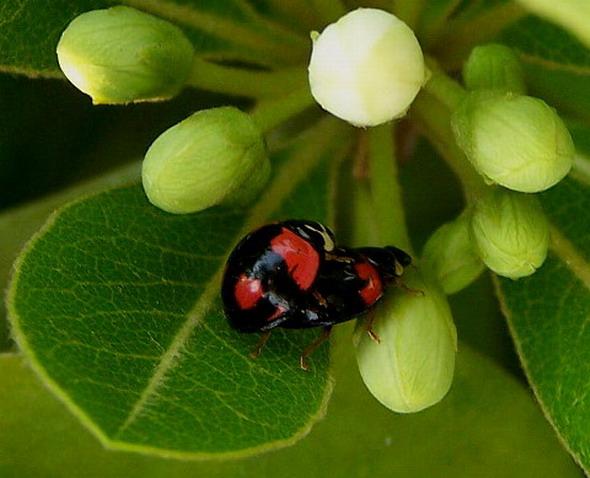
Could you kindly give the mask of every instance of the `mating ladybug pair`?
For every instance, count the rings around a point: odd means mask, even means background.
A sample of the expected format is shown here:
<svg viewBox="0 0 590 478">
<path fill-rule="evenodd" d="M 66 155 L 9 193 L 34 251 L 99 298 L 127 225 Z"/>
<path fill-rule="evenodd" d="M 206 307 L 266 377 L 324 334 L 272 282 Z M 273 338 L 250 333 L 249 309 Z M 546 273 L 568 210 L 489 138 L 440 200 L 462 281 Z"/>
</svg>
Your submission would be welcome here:
<svg viewBox="0 0 590 478">
<path fill-rule="evenodd" d="M 387 286 L 399 281 L 405 267 L 411 263 L 411 257 L 401 250 L 391 246 L 382 248 L 370 247 L 352 249 L 337 246 L 332 232 L 320 223 L 302 220 L 291 220 L 266 225 L 246 235 L 234 249 L 227 262 L 222 287 L 222 298 L 227 316 L 232 327 L 240 332 L 249 333 L 262 332 L 261 340 L 252 355 L 257 356 L 274 327 L 295 328 L 324 327 L 323 335 L 301 353 L 301 368 L 307 370 L 306 357 L 318 346 L 327 339 L 333 325 L 356 318 L 366 312 L 381 299 Z M 369 326 L 367 330 L 376 339 Z"/>
</svg>

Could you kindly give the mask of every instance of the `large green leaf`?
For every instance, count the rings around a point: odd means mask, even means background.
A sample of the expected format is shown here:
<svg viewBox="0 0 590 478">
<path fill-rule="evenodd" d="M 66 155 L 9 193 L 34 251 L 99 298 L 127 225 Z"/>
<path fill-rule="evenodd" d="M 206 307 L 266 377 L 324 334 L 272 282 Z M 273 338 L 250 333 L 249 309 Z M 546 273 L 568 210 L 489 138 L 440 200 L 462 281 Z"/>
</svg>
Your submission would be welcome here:
<svg viewBox="0 0 590 478">
<path fill-rule="evenodd" d="M 559 24 L 577 36 L 583 42 L 590 47 L 590 4 L 585 0 L 562 0 L 558 2 L 551 0 L 518 0 L 518 2 L 529 9 L 533 12 L 549 20 Z"/>
<path fill-rule="evenodd" d="M 60 76 L 55 53 L 56 46 L 62 32 L 71 20 L 83 12 L 100 8 L 107 8 L 116 4 L 126 4 L 172 21 L 184 29 L 200 55 L 218 58 L 240 60 L 263 64 L 288 63 L 303 60 L 310 45 L 306 39 L 267 19 L 242 0 L 236 0 L 220 2 L 213 0 L 180 0 L 173 2 L 158 0 L 145 1 L 139 0 L 118 1 L 114 0 L 31 0 L 24 2 L 20 0 L 3 0 L 0 5 L 0 70 L 36 76 Z"/>
<path fill-rule="evenodd" d="M 515 49 L 519 54 L 523 62 L 527 76 L 527 81 L 533 93 L 543 98 L 551 104 L 561 110 L 584 120 L 590 123 L 590 50 L 565 31 L 558 27 L 535 17 L 527 17 L 502 33 L 501 40 Z"/>
<path fill-rule="evenodd" d="M 8 288 L 9 278 L 13 263 L 26 242 L 45 222 L 50 214 L 57 208 L 78 197 L 110 187 L 135 182 L 140 175 L 140 163 L 136 162 L 112 171 L 98 178 L 67 189 L 58 194 L 44 197 L 42 201 L 35 202 L 7 211 L 0 215 L 0 289 L 4 290 Z M 10 348 L 12 344 L 9 338 L 8 327 L 5 308 L 1 308 L 0 313 L 0 351 Z"/>
<path fill-rule="evenodd" d="M 342 149 L 344 126 L 331 119 L 304 136 L 280 165 L 270 188 L 250 210 L 212 208 L 196 215 L 175 216 L 159 211 L 148 203 L 140 186 L 116 189 L 76 203 L 58 212 L 26 249 L 18 263 L 9 299 L 9 308 L 15 336 L 51 388 L 110 446 L 183 456 L 235 454 L 281 445 L 306 432 L 312 421 L 323 413 L 331 385 L 327 371 L 328 355 L 325 347 L 313 355 L 313 373 L 304 373 L 299 369 L 298 353 L 318 335 L 314 330 L 295 334 L 275 332 L 258 360 L 247 358 L 258 337 L 238 334 L 230 329 L 222 313 L 219 298 L 220 278 L 225 259 L 242 233 L 270 219 L 301 217 L 326 221 L 330 194 L 327 157 Z"/>
<path fill-rule="evenodd" d="M 434 478 L 496 478 L 500 477 L 521 478 L 576 478 L 582 475 L 561 446 L 524 386 L 492 362 L 462 344 L 459 352 L 456 379 L 449 396 L 433 409 L 409 416 L 392 414 L 369 395 L 357 374 L 349 336 L 337 326 L 336 333 L 341 336 L 335 355 L 336 388 L 326 419 L 316 425 L 308 437 L 293 446 L 276 452 L 238 460 L 192 462 L 169 460 L 142 455 L 106 451 L 40 384 L 19 357 L 0 359 L 0 381 L 5 385 L 0 391 L 0 473 L 3 478 L 76 478 L 81 477 L 172 478 L 194 476 L 215 478 L 280 477 L 288 478 L 315 477 Z"/>
<path fill-rule="evenodd" d="M 527 375 L 544 410 L 573 455 L 586 470 L 590 470 L 590 251 L 590 191 L 588 185 L 569 179 L 541 195 L 553 228 L 551 251 L 546 262 L 540 270 L 530 277 L 516 281 L 505 279 L 498 283 L 506 315 Z"/>
</svg>

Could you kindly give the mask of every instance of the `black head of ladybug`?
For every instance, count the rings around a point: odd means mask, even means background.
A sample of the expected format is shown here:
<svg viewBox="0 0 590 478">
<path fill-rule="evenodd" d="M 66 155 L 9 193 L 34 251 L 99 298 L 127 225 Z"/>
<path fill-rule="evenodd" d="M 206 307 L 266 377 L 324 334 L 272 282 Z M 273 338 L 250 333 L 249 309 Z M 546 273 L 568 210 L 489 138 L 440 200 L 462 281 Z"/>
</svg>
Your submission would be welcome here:
<svg viewBox="0 0 590 478">
<path fill-rule="evenodd" d="M 412 263 L 411 257 L 405 252 L 400 249 L 393 246 L 387 246 L 383 248 L 373 247 L 368 247 L 355 249 L 355 251 L 366 257 L 379 271 L 385 283 L 389 284 L 393 282 L 403 274 L 404 269 Z"/>
</svg>

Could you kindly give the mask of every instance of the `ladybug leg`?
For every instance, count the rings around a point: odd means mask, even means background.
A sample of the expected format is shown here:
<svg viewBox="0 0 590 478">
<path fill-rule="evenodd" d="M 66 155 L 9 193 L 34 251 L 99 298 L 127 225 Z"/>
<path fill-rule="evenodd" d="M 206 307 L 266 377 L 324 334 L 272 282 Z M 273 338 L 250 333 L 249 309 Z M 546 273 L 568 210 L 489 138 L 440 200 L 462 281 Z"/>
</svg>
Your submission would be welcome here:
<svg viewBox="0 0 590 478">
<path fill-rule="evenodd" d="M 260 354 L 261 350 L 269 338 L 270 336 L 271 331 L 269 330 L 262 333 L 259 341 L 255 348 L 249 354 L 251 358 L 256 358 Z"/>
<path fill-rule="evenodd" d="M 407 286 L 406 284 L 400 276 L 396 276 L 393 282 L 393 284 L 396 286 L 402 289 L 406 292 L 413 295 L 419 295 L 423 296 L 424 295 L 424 291 L 418 289 L 414 289 Z"/>
<path fill-rule="evenodd" d="M 308 371 L 309 369 L 306 359 L 315 349 L 329 338 L 331 331 L 332 325 L 324 327 L 322 335 L 315 341 L 310 345 L 302 351 L 300 358 L 300 366 L 304 371 Z"/>
<path fill-rule="evenodd" d="M 381 344 L 381 340 L 377 333 L 374 331 L 372 327 L 374 323 L 376 316 L 376 311 L 373 307 L 369 312 L 367 316 L 366 324 L 365 325 L 365 329 L 368 334 L 377 344 Z"/>
</svg>

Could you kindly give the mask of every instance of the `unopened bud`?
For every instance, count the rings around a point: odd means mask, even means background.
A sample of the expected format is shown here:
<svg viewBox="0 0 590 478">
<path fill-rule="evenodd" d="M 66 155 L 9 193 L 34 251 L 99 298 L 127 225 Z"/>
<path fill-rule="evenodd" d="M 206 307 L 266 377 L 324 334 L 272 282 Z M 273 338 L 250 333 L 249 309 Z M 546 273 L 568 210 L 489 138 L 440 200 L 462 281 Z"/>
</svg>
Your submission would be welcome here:
<svg viewBox="0 0 590 478">
<path fill-rule="evenodd" d="M 425 81 L 426 73 L 422 51 L 413 32 L 406 24 L 390 13 L 372 8 L 360 8 L 349 13 L 324 29 L 321 34 L 313 34 L 313 49 L 309 65 L 309 78 L 312 94 L 318 103 L 328 112 L 357 126 L 374 126 L 404 115 Z"/>
<path fill-rule="evenodd" d="M 524 192 L 539 192 L 547 189 L 562 179 L 572 167 L 575 151 L 572 139 L 567 129 L 555 110 L 538 98 L 501 92 L 497 91 L 472 91 L 466 96 L 452 116 L 452 125 L 456 140 L 476 169 L 491 182 L 496 183 L 512 190 Z"/>
<path fill-rule="evenodd" d="M 233 107 L 221 107 L 198 112 L 162 133 L 150 147 L 143 162 L 142 173 L 143 187 L 151 203 L 164 210 L 173 213 L 194 213 L 216 204 L 243 205 L 251 201 L 265 184 L 270 174 L 270 165 L 261 133 L 249 115 Z"/>
<path fill-rule="evenodd" d="M 490 189 L 476 204 L 472 220 L 472 231 L 483 261 L 490 269 L 500 275 L 513 279 L 527 276 L 535 272 L 543 263 L 547 255 L 549 240 L 549 224 L 537 197 L 533 195 L 509 191 L 498 187 Z"/>
<path fill-rule="evenodd" d="M 474 48 L 471 53 L 463 69 L 463 77 L 466 87 L 471 90 L 480 89 L 494 89 L 517 94 L 526 94 L 526 88 L 523 69 L 516 53 L 509 47 L 498 44 L 486 44 Z"/>
<path fill-rule="evenodd" d="M 83 92 L 89 95 L 95 104 L 114 104 L 168 99 L 179 93 L 192 69 L 194 50 L 192 45 L 179 28 L 166 21 L 127 6 L 118 6 L 107 9 L 87 12 L 74 19 L 62 34 L 57 47 L 57 54 L 60 67 L 70 82 Z"/>
<path fill-rule="evenodd" d="M 456 331 L 445 295 L 437 288 L 420 277 L 416 271 L 410 271 L 403 277 L 408 280 L 406 284 L 417 292 L 410 292 L 401 288 L 390 291 L 378 307 L 372 329 L 379 339 L 379 344 L 368 335 L 362 326 L 358 327 L 354 337 L 357 353 L 357 360 L 360 372 L 365 384 L 372 394 L 384 405 L 395 412 L 410 413 L 422 410 L 439 402 L 449 390 L 454 372 L 457 343 Z"/>
<path fill-rule="evenodd" d="M 478 277 L 484 271 L 484 265 L 479 255 L 479 251 L 473 241 L 471 230 L 470 217 L 466 212 L 456 219 L 443 225 L 434 232 L 427 242 L 423 250 L 422 263 L 425 268 L 434 274 L 446 294 L 453 294 L 465 288 Z"/>
</svg>

